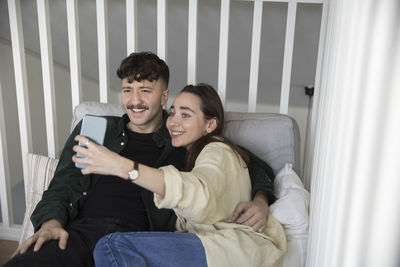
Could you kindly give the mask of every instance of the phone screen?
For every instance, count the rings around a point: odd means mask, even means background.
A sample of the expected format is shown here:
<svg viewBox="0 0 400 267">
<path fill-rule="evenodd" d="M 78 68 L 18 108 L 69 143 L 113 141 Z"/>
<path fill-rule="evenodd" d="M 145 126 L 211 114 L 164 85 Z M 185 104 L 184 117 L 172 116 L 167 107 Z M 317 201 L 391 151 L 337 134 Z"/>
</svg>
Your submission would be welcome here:
<svg viewBox="0 0 400 267">
<path fill-rule="evenodd" d="M 86 137 L 90 139 L 91 142 L 95 142 L 96 144 L 103 145 L 107 124 L 107 120 L 105 118 L 96 116 L 88 115 L 86 115 L 83 119 L 80 135 L 86 136 Z M 79 168 L 85 168 L 88 167 L 84 164 L 79 164 L 75 163 L 75 166 Z M 85 156 L 77 152 L 77 157 L 82 158 Z M 79 143 L 80 146 L 86 147 L 86 145 L 80 142 Z"/>
</svg>

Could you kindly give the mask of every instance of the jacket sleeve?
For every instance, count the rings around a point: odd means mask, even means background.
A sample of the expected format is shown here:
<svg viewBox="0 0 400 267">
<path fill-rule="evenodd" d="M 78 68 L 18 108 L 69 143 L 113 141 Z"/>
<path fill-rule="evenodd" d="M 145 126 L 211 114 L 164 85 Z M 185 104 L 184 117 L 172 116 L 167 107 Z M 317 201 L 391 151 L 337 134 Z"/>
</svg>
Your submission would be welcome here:
<svg viewBox="0 0 400 267">
<path fill-rule="evenodd" d="M 75 167 L 72 157 L 75 153 L 72 148 L 77 142 L 73 139 L 80 131 L 81 121 L 72 132 L 67 140 L 63 150 L 53 178 L 47 190 L 43 194 L 42 198 L 31 215 L 31 220 L 35 230 L 35 232 L 40 229 L 41 225 L 45 222 L 51 219 L 58 219 L 64 228 L 67 225 L 70 219 L 71 210 L 76 208 L 72 206 L 75 202 L 72 196 L 72 192 L 82 181 L 83 176 L 79 168 Z"/>
<path fill-rule="evenodd" d="M 273 188 L 275 175 L 271 167 L 265 162 L 259 158 L 254 154 L 245 148 L 241 147 L 249 156 L 249 162 L 248 167 L 251 180 L 252 188 L 252 198 L 254 198 L 255 193 L 258 191 L 263 191 L 266 195 L 268 200 L 268 204 L 271 205 L 275 201 L 275 197 L 273 192 Z"/>
<path fill-rule="evenodd" d="M 163 198 L 156 194 L 154 198 L 155 203 L 158 208 L 172 208 L 182 217 L 189 221 L 198 223 L 213 224 L 217 220 L 218 206 L 224 199 L 224 194 L 229 191 L 234 178 L 227 174 L 227 169 L 242 168 L 237 161 L 237 156 L 228 147 L 224 147 L 216 143 L 209 144 L 201 151 L 191 172 L 180 172 L 171 165 L 159 168 L 164 171 L 165 190 L 165 194 Z"/>
</svg>

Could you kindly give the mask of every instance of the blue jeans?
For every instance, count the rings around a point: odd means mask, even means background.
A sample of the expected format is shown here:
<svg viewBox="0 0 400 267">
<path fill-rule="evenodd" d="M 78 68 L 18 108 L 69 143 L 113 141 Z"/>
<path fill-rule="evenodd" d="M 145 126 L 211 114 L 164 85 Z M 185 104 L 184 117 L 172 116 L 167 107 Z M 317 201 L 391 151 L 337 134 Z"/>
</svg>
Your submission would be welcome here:
<svg viewBox="0 0 400 267">
<path fill-rule="evenodd" d="M 106 236 L 100 239 L 96 245 L 93 255 L 96 267 L 111 266 L 132 266 L 165 267 L 169 266 L 180 267 L 182 266 L 201 267 L 207 266 L 205 251 L 200 239 L 194 234 L 184 233 L 156 232 L 139 232 L 121 233 L 117 232 Z"/>
</svg>

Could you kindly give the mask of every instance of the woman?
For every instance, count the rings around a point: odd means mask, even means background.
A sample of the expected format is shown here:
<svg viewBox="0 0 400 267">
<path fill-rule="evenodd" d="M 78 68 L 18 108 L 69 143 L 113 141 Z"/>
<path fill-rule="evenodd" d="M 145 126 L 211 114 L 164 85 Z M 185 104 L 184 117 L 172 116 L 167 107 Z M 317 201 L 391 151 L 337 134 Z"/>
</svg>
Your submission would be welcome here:
<svg viewBox="0 0 400 267">
<path fill-rule="evenodd" d="M 286 239 L 281 225 L 269 214 L 266 230 L 262 233 L 257 233 L 250 227 L 234 223 L 230 219 L 236 203 L 250 200 L 251 183 L 246 163 L 247 155 L 221 135 L 224 123 L 224 113 L 221 101 L 216 91 L 210 85 L 200 84 L 196 86 L 188 85 L 179 93 L 170 109 L 167 127 L 172 139 L 172 145 L 176 147 L 185 147 L 187 151 L 186 172 L 180 172 L 172 166 L 163 167 L 156 169 L 135 163 L 128 159 L 120 159 L 113 170 L 107 170 L 108 174 L 117 175 L 124 179 L 130 179 L 135 183 L 155 193 L 154 200 L 158 208 L 169 208 L 174 210 L 178 217 L 177 230 L 183 233 L 114 233 L 103 238 L 97 243 L 94 255 L 96 266 L 189 266 L 279 266 L 281 257 L 286 249 Z M 105 153 L 111 153 L 115 158 L 120 156 L 97 145 L 91 145 Z M 74 162 L 86 164 L 85 159 L 74 158 Z M 76 146 L 76 151 L 85 154 L 86 150 Z M 85 142 L 85 137 L 77 136 L 76 141 Z M 97 172 L 89 167 L 81 172 Z M 135 166 L 129 178 L 128 172 Z"/>
</svg>

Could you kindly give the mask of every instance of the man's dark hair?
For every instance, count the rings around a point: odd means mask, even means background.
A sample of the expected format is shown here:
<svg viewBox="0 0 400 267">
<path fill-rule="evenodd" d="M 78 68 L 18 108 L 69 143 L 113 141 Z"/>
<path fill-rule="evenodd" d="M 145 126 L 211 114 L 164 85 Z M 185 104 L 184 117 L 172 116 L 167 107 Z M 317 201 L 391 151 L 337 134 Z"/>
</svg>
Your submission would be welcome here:
<svg viewBox="0 0 400 267">
<path fill-rule="evenodd" d="M 151 82 L 160 79 L 164 80 L 167 87 L 169 82 L 169 69 L 167 65 L 164 60 L 160 59 L 157 55 L 151 52 L 138 52 L 136 53 L 132 53 L 121 62 L 120 67 L 116 70 L 117 75 L 121 80 L 127 77 L 129 83 L 133 82 L 134 80 L 139 82 L 143 80 L 148 80 Z"/>
</svg>

